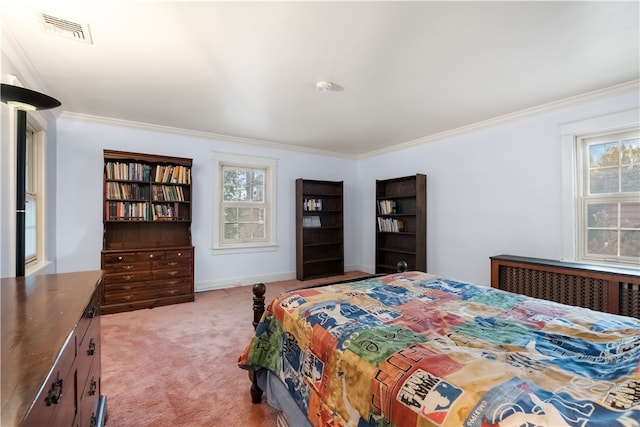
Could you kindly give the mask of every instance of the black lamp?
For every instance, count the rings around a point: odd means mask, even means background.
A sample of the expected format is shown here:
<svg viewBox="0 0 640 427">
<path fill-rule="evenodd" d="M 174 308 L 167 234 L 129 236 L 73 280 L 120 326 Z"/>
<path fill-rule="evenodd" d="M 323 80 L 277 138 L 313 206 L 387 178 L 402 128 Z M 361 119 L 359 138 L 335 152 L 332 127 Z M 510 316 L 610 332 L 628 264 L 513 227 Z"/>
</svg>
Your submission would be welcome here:
<svg viewBox="0 0 640 427">
<path fill-rule="evenodd" d="M 0 94 L 2 102 L 17 108 L 17 122 L 16 159 L 17 159 L 16 170 L 16 276 L 24 276 L 25 272 L 25 217 L 26 149 L 27 111 L 42 110 L 50 109 L 60 106 L 61 102 L 47 95 L 27 89 L 3 83 L 0 89 Z"/>
</svg>

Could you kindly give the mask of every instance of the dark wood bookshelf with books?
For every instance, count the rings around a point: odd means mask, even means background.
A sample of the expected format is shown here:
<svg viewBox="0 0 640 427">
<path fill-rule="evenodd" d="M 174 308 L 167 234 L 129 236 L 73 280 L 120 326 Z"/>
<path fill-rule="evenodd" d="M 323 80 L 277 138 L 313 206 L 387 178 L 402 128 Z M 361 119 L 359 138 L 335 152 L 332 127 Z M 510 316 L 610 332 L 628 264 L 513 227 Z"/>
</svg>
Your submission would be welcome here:
<svg viewBox="0 0 640 427">
<path fill-rule="evenodd" d="M 343 220 L 343 181 L 306 180 L 299 177 L 296 181 L 296 265 L 297 279 L 300 280 L 344 274 L 344 243 Z"/>
<path fill-rule="evenodd" d="M 106 314 L 190 301 L 194 301 L 194 250 L 191 237 L 191 175 L 192 159 L 158 155 L 108 150 L 104 150 L 104 177 L 103 248 L 101 258 L 101 267 L 105 272 L 102 300 L 102 312 Z"/>
<path fill-rule="evenodd" d="M 376 274 L 397 272 L 398 262 L 405 261 L 409 270 L 426 271 L 426 241 L 427 237 L 426 224 L 426 175 L 421 174 L 410 176 L 376 181 Z"/>
</svg>

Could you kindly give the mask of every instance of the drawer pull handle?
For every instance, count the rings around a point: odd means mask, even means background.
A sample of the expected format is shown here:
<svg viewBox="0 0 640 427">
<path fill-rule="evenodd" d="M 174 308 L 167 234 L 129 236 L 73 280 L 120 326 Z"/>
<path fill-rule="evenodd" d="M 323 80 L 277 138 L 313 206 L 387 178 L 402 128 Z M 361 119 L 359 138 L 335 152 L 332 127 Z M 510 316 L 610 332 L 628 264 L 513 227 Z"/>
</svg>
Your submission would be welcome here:
<svg viewBox="0 0 640 427">
<path fill-rule="evenodd" d="M 149 258 L 153 258 L 154 256 L 154 254 L 150 254 L 149 257 Z"/>
<path fill-rule="evenodd" d="M 127 295 L 122 298 L 127 301 L 128 301 L 132 299 L 132 296 L 131 295 Z"/>
<path fill-rule="evenodd" d="M 176 289 L 170 289 L 172 290 L 168 290 L 168 292 L 170 295 L 174 295 L 177 291 Z"/>
<path fill-rule="evenodd" d="M 178 251 L 177 256 L 181 256 L 182 255 L 180 251 L 179 253 Z"/>
<path fill-rule="evenodd" d="M 176 262 L 170 262 L 168 263 L 167 264 L 167 265 L 172 266 L 178 265 L 180 263 Z"/>
<path fill-rule="evenodd" d="M 122 256 L 118 256 L 118 260 L 120 261 L 124 258 Z"/>
<path fill-rule="evenodd" d="M 173 280 L 171 281 L 166 282 L 171 285 L 175 285 L 180 282 L 176 280 Z"/>
<path fill-rule="evenodd" d="M 89 343 L 87 353 L 89 356 L 93 356 L 95 353 L 96 344 L 93 339 L 94 338 L 91 338 Z"/>
<path fill-rule="evenodd" d="M 121 267 L 126 270 L 130 270 L 134 267 L 131 265 L 125 265 Z"/>
<path fill-rule="evenodd" d="M 123 276 L 123 279 L 129 281 L 131 280 L 136 276 L 132 275 L 125 275 L 127 276 Z"/>
<path fill-rule="evenodd" d="M 97 425 L 97 418 L 95 414 L 96 413 L 92 413 L 90 420 L 90 422 L 89 427 L 96 427 Z"/>
<path fill-rule="evenodd" d="M 170 276 L 177 276 L 175 275 L 179 274 L 179 271 L 171 271 L 167 273 Z"/>
<path fill-rule="evenodd" d="M 90 386 L 88 391 L 88 395 L 91 396 L 95 395 L 97 390 L 97 382 L 95 381 L 95 377 L 92 377 L 91 379 Z"/>
<path fill-rule="evenodd" d="M 47 396 L 45 400 L 47 406 L 51 406 L 53 404 L 57 404 L 61 401 L 62 395 L 62 390 L 63 380 L 59 378 L 57 381 L 53 382 Z"/>
</svg>

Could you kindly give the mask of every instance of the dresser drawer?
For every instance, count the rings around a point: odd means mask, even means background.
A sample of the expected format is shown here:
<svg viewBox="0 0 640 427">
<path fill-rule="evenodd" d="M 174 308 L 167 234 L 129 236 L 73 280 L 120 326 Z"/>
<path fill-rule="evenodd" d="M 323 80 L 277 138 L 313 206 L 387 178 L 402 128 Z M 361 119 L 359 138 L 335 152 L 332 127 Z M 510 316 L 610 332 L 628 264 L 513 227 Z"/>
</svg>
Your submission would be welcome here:
<svg viewBox="0 0 640 427">
<path fill-rule="evenodd" d="M 115 291 L 105 294 L 105 305 L 124 304 L 169 297 L 188 294 L 192 293 L 191 279 L 187 278 L 182 279 L 161 281 L 140 283 L 130 290 Z"/>
<path fill-rule="evenodd" d="M 136 253 L 115 253 L 113 254 L 104 254 L 104 267 L 114 266 L 120 264 L 129 264 L 133 263 L 137 261 Z"/>
<path fill-rule="evenodd" d="M 193 250 L 189 249 L 183 250 L 185 249 L 181 250 L 167 250 L 165 254 L 165 258 L 168 260 L 177 260 L 184 259 L 191 260 L 193 257 Z"/>
<path fill-rule="evenodd" d="M 123 262 L 115 264 L 105 266 L 106 273 L 120 273 L 136 271 L 146 271 L 150 269 L 150 264 L 147 260 L 143 262 L 135 262 L 125 263 Z"/>
<path fill-rule="evenodd" d="M 88 330 L 83 339 L 79 341 L 77 353 L 77 375 L 79 379 L 82 379 L 81 383 L 86 380 L 92 367 L 96 362 L 100 362 L 101 347 L 100 332 L 100 318 L 96 316 L 91 322 Z M 81 387 L 83 384 L 79 384 Z"/>
<path fill-rule="evenodd" d="M 78 411 L 79 427 L 84 427 L 95 426 L 99 399 L 101 391 L 100 376 L 100 362 L 97 358 L 92 365 L 90 370 L 87 374 L 86 381 L 83 388 L 80 384 L 81 389 L 81 393 L 78 398 Z"/>
<path fill-rule="evenodd" d="M 143 281 L 151 279 L 151 271 L 136 271 L 138 272 L 118 273 L 113 273 L 105 274 L 104 278 L 105 290 L 110 290 L 112 284 L 116 284 L 129 283 Z"/>
<path fill-rule="evenodd" d="M 165 257 L 165 251 L 146 251 L 142 252 L 137 252 L 136 255 L 136 260 L 139 261 L 150 261 L 160 259 L 164 259 Z"/>
<path fill-rule="evenodd" d="M 178 278 L 185 277 L 189 277 L 193 274 L 190 267 L 183 267 L 177 266 L 179 267 L 168 269 L 155 270 L 151 273 L 154 280 L 160 280 Z"/>
<path fill-rule="evenodd" d="M 99 291 L 95 291 L 89 303 L 83 313 L 80 319 L 76 328 L 77 339 L 78 343 L 82 342 L 85 336 L 87 331 L 92 323 L 94 323 L 96 316 L 99 316 L 100 312 L 100 303 L 99 299 L 100 295 Z"/>
<path fill-rule="evenodd" d="M 75 415 L 75 376 L 75 372 L 72 368 L 75 360 L 76 350 L 76 337 L 74 333 L 63 349 L 56 363 L 53 367 L 43 386 L 27 419 L 22 425 L 29 426 L 67 426 L 72 427 L 72 423 Z"/>
<path fill-rule="evenodd" d="M 191 269 L 192 263 L 191 259 L 184 259 L 174 258 L 176 259 L 166 258 L 168 259 L 156 260 L 151 262 L 151 269 L 155 271 L 155 270 L 168 269 Z"/>
</svg>

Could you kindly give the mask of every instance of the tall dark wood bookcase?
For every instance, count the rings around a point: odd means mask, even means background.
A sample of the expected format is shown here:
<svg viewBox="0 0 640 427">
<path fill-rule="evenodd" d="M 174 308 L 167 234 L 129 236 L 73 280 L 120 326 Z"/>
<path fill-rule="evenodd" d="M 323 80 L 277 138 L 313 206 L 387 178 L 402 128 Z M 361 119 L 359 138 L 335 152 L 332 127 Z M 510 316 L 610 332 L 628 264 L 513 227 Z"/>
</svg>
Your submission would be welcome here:
<svg viewBox="0 0 640 427">
<path fill-rule="evenodd" d="M 333 181 L 307 180 L 300 178 L 296 180 L 296 271 L 297 279 L 300 280 L 344 274 L 344 241 L 343 218 L 343 181 Z"/>
<path fill-rule="evenodd" d="M 426 202 L 427 198 L 426 183 L 426 175 L 420 174 L 410 176 L 376 181 L 376 274 L 397 272 L 398 261 L 405 261 L 409 270 L 417 270 L 426 272 L 426 244 L 427 240 L 426 219 Z"/>
<path fill-rule="evenodd" d="M 106 314 L 184 302 L 194 301 L 194 250 L 191 237 L 192 199 L 191 171 L 192 159 L 108 150 L 104 150 L 103 247 L 101 255 L 101 268 L 105 271 L 102 298 L 102 313 Z"/>
</svg>

